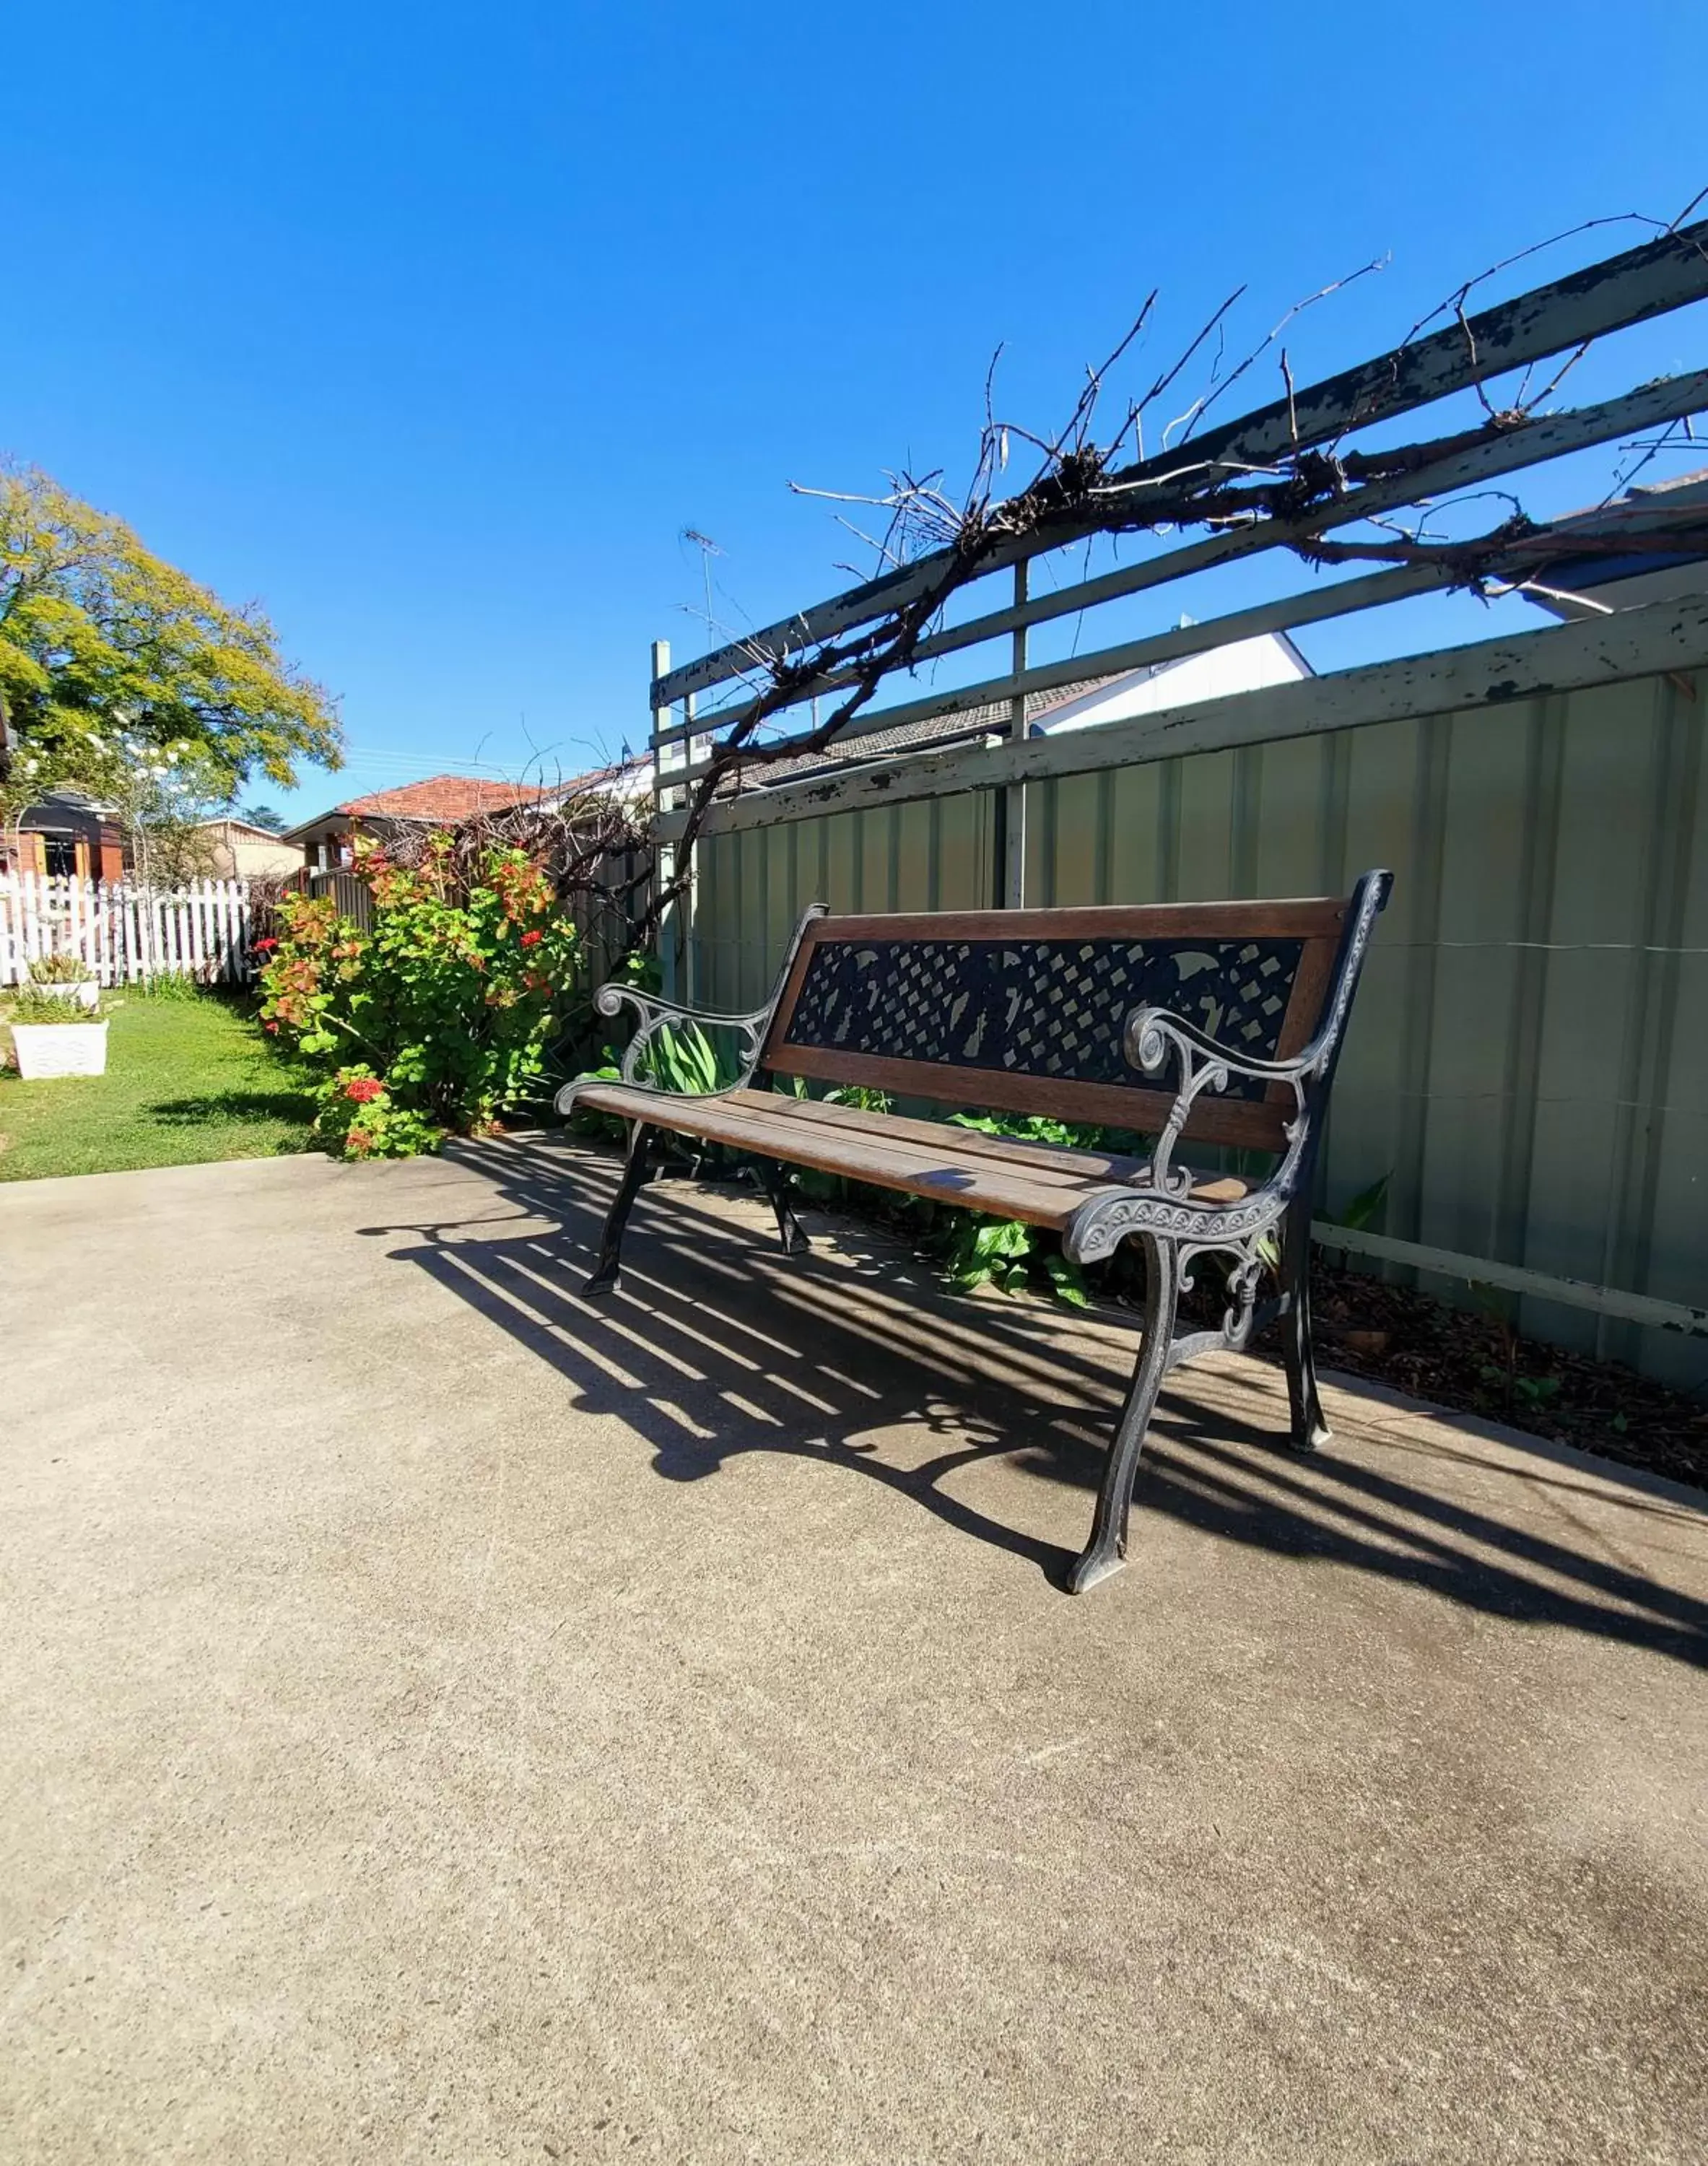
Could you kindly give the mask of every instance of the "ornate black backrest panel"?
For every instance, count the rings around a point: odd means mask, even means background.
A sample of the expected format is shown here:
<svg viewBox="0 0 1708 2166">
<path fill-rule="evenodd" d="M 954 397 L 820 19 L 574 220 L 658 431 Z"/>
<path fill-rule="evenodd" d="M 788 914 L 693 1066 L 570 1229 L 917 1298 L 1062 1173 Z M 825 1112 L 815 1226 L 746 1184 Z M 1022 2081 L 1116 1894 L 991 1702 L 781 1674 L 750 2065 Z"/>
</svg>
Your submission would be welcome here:
<svg viewBox="0 0 1708 2166">
<path fill-rule="evenodd" d="M 1257 1058 L 1287 1056 L 1307 1041 L 1321 1012 L 1343 905 L 1311 902 L 821 918 L 809 926 L 784 988 L 762 1058 L 770 1069 L 830 1082 L 865 1083 L 902 1096 L 1154 1129 L 1166 1115 L 1173 1081 L 1141 1077 L 1125 1059 L 1122 1032 L 1137 1006 L 1162 1006 Z M 1273 1093 L 1240 1081 L 1195 1118 L 1195 1133 L 1277 1147 L 1282 1116 Z"/>
<path fill-rule="evenodd" d="M 1189 938 L 1154 942 L 1114 939 L 823 941 L 816 944 L 781 1040 L 783 1045 L 1031 1076 L 1125 1086 L 1136 1080 L 1121 1044 L 1125 1018 L 1141 1004 L 1164 1007 L 1258 1058 L 1273 1059 L 1303 954 L 1300 938 L 1205 942 Z M 1262 1086 L 1246 1082 L 1229 1090 L 1260 1096 Z"/>
</svg>

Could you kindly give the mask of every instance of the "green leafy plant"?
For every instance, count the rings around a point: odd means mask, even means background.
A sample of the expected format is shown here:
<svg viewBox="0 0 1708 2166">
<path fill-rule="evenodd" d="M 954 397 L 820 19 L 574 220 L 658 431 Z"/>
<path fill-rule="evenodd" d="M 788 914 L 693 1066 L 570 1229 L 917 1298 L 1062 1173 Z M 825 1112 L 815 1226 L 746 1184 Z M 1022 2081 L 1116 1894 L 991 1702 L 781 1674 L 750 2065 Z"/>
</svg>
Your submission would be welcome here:
<svg viewBox="0 0 1708 2166">
<path fill-rule="evenodd" d="M 1067 1123 L 1045 1116 L 959 1113 L 950 1116 L 949 1124 L 988 1134 L 1093 1151 L 1111 1149 L 1108 1131 L 1095 1126 Z"/>
<path fill-rule="evenodd" d="M 1391 1175 L 1384 1172 L 1379 1179 L 1354 1196 L 1334 1214 L 1331 1222 L 1354 1231 L 1365 1229 L 1373 1225 L 1384 1213 Z"/>
<path fill-rule="evenodd" d="M 415 1107 L 398 1101 L 384 1080 L 366 1066 L 359 1065 L 340 1070 L 317 1089 L 316 1138 L 352 1158 L 409 1157 L 432 1151 L 442 1142 L 446 1130 Z"/>
<path fill-rule="evenodd" d="M 992 1283 L 1007 1293 L 1041 1286 L 1066 1304 L 1089 1307 L 1091 1294 L 1079 1268 L 1062 1252 L 1057 1237 L 1023 1222 L 992 1220 L 979 1214 L 957 1213 L 946 1245 L 952 1284 L 964 1291 Z M 1063 1123 L 1049 1116 L 983 1113 L 953 1114 L 949 1123 L 983 1133 L 1083 1150 L 1115 1152 L 1132 1139 L 1094 1125 Z"/>
<path fill-rule="evenodd" d="M 989 1283 L 1009 1293 L 1024 1287 L 1030 1276 L 1028 1267 L 1034 1244 L 1033 1228 L 1021 1222 L 999 1220 L 979 1213 L 957 1212 L 942 1255 L 952 1284 L 959 1291 L 970 1292 Z"/>
<path fill-rule="evenodd" d="M 641 1064 L 646 1080 L 660 1088 L 683 1095 L 706 1095 L 727 1087 L 740 1072 L 730 1056 L 721 1054 L 704 1029 L 691 1020 L 683 1024 L 662 1024 L 648 1042 Z"/>
<path fill-rule="evenodd" d="M 153 1001 L 195 1002 L 209 996 L 212 991 L 188 972 L 163 972 L 156 974 L 134 989 L 144 997 Z"/>
<path fill-rule="evenodd" d="M 1501 1360 L 1479 1364 L 1478 1375 L 1484 1384 L 1500 1394 L 1506 1412 L 1540 1412 L 1558 1399 L 1563 1389 L 1562 1379 L 1557 1375 L 1526 1376 L 1518 1367 L 1521 1344 L 1515 1320 L 1516 1302 L 1515 1296 L 1480 1281 L 1468 1281 L 1473 1302 L 1492 1323 L 1499 1338 Z"/>
<path fill-rule="evenodd" d="M 740 1071 L 732 1050 L 720 1047 L 698 1023 L 690 1020 L 681 1025 L 663 1025 L 650 1040 L 636 1065 L 638 1082 L 685 1095 L 704 1095 L 733 1085 Z M 572 1114 L 572 1125 L 581 1132 L 622 1138 L 627 1125 L 618 1117 L 583 1107 Z M 614 1049 L 607 1046 L 605 1065 L 583 1072 L 588 1080 L 621 1083 L 622 1071 Z M 630 959 L 631 966 L 619 973 L 633 982 L 641 982 L 640 959 Z"/>
<path fill-rule="evenodd" d="M 330 897 L 287 896 L 280 906 L 281 935 L 260 943 L 262 1027 L 328 1073 L 319 1093 L 319 1133 L 346 1156 L 403 1155 L 436 1147 L 448 1133 L 481 1133 L 525 1099 L 546 1070 L 560 1001 L 572 991 L 582 963 L 577 929 L 557 909 L 549 880 L 521 850 L 493 848 L 471 882 L 456 874 L 451 837 L 430 837 L 419 866 L 403 869 L 374 849 L 361 853 L 356 869 L 373 897 L 372 926 L 365 931 L 339 913 Z"/>
<path fill-rule="evenodd" d="M 1504 1392 L 1509 1406 L 1516 1404 L 1530 1411 L 1547 1406 L 1558 1397 L 1563 1387 L 1558 1376 L 1530 1376 L 1495 1363 L 1485 1363 L 1479 1366 L 1479 1374 L 1484 1383 Z"/>
<path fill-rule="evenodd" d="M 1090 1293 L 1078 1266 L 1058 1250 L 1046 1249 L 1040 1259 L 1052 1291 L 1058 1299 L 1072 1306 L 1083 1308 L 1090 1306 Z"/>
</svg>

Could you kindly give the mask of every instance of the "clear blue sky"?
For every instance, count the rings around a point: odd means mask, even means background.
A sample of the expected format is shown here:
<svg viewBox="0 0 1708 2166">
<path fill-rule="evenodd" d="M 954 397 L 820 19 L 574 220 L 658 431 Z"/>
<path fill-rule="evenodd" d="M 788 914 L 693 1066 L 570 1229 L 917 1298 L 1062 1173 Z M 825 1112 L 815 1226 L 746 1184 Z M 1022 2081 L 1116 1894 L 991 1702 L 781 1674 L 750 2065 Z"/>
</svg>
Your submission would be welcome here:
<svg viewBox="0 0 1708 2166">
<path fill-rule="evenodd" d="M 230 599 L 262 599 L 292 658 L 338 692 L 353 757 L 345 777 L 307 776 L 294 810 L 442 767 L 519 768 L 533 744 L 572 768 L 644 731 L 647 642 L 700 652 L 701 566 L 685 526 L 716 539 L 720 614 L 762 622 L 838 588 L 849 543 L 784 480 L 860 488 L 898 459 L 965 461 L 990 351 L 1004 340 L 1003 403 L 1017 419 L 1052 419 L 1152 284 L 1163 289 L 1153 358 L 1244 278 L 1241 328 L 1256 336 L 1300 294 L 1386 251 L 1392 266 L 1303 320 L 1289 340 L 1300 382 L 1387 344 L 1471 271 L 1585 217 L 1632 209 L 1670 218 L 1707 177 L 1708 12 L 1680 4 L 1555 4 L 1539 11 L 1239 5 L 778 4 L 228 5 L 84 3 L 16 12 L 6 28 L 8 298 L 0 360 L 0 446 L 45 467 Z M 1699 312 L 1628 338 L 1581 395 L 1705 357 Z M 1625 227 L 1542 260 L 1560 268 L 1641 237 Z M 1328 665 L 1353 647 L 1305 642 Z"/>
</svg>

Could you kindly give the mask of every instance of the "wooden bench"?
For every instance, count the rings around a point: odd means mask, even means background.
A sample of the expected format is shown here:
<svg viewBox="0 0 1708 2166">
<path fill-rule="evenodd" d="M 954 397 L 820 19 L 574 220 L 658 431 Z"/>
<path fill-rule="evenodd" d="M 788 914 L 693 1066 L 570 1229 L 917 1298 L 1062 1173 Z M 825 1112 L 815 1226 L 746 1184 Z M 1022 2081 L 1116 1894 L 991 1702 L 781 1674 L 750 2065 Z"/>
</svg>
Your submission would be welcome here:
<svg viewBox="0 0 1708 2166">
<path fill-rule="evenodd" d="M 1241 1347 L 1271 1319 L 1281 1318 L 1294 1447 L 1310 1450 L 1326 1438 L 1313 1371 L 1307 1287 L 1313 1173 L 1327 1097 L 1357 979 L 1392 875 L 1376 870 L 1344 899 L 833 917 L 818 905 L 802 921 L 770 1002 L 746 1016 L 702 1016 L 626 985 L 607 984 L 596 996 L 600 1013 L 638 1012 L 619 1083 L 583 1078 L 559 1092 L 559 1108 L 593 1107 L 630 1123 L 628 1160 L 586 1295 L 614 1288 L 625 1226 L 662 1129 L 725 1144 L 756 1160 L 788 1252 L 805 1248 L 780 1168 L 792 1163 L 1050 1228 L 1078 1263 L 1108 1257 L 1124 1239 L 1140 1242 L 1147 1263 L 1143 1342 L 1112 1445 L 1089 1540 L 1068 1581 L 1080 1593 L 1124 1561 L 1133 1479 L 1159 1388 L 1170 1369 L 1205 1350 Z M 1044 1115 L 1156 1137 L 1144 1158 L 1057 1147 L 756 1088 L 773 1075 L 877 1090 L 947 1107 Z M 731 1027 L 741 1038 L 741 1073 L 729 1088 L 691 1096 L 643 1082 L 640 1072 L 661 1032 L 688 1022 Z M 1228 1305 L 1219 1328 L 1176 1334 L 1177 1300 L 1195 1258 L 1211 1251 L 1228 1258 Z M 1180 1153 L 1194 1140 L 1273 1155 L 1261 1175 L 1194 1171 Z M 1278 1240 L 1275 1291 L 1258 1298 Z"/>
</svg>

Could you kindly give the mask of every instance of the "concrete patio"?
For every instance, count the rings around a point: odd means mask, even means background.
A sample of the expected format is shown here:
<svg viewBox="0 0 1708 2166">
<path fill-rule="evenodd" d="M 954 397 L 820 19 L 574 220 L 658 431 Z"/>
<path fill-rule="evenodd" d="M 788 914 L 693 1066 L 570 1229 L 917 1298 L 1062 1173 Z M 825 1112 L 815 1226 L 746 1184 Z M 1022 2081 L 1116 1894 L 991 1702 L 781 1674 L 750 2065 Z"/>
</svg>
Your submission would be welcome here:
<svg viewBox="0 0 1708 2166">
<path fill-rule="evenodd" d="M 844 1225 L 789 1264 L 754 1201 L 677 1187 L 641 1199 L 622 1297 L 598 1309 L 572 1297 L 615 1172 L 588 1150 L 525 1141 L 389 1167 L 284 1160 L 40 1182 L 0 1189 L 4 1410 L 0 2155 L 12 2161 L 750 2161 L 817 2166 L 968 2161 L 1693 2162 L 1708 2154 L 1708 1527 L 1704 1498 L 1568 1454 L 1331 1387 L 1336 1443 L 1315 1463 L 1281 1455 L 1278 1375 L 1233 1357 L 1178 1376 L 1140 1487 L 1130 1569 L 1077 1603 L 1053 1582 L 1085 1532 L 1100 1444 L 1131 1355 L 1130 1329 L 1021 1302 L 952 1301 L 883 1239 Z"/>
</svg>

